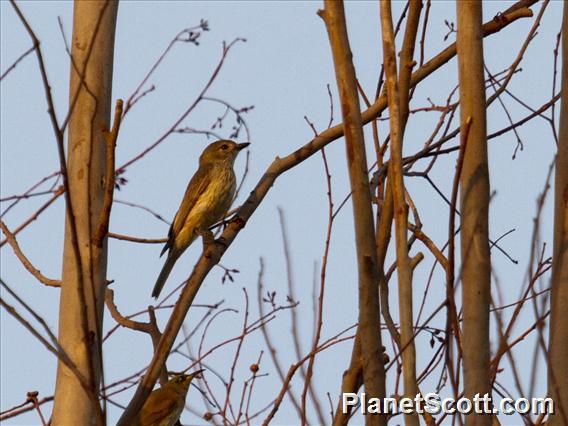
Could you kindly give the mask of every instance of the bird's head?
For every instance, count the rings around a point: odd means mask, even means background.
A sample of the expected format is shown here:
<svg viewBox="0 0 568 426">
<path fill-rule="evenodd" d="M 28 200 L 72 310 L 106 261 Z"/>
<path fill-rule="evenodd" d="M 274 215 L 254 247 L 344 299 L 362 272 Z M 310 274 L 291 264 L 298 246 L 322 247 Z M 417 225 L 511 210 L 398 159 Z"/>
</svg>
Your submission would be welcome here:
<svg viewBox="0 0 568 426">
<path fill-rule="evenodd" d="M 169 381 L 167 385 L 175 390 L 175 391 L 184 395 L 187 394 L 190 385 L 192 380 L 200 375 L 200 373 L 204 371 L 203 369 L 194 372 L 190 374 L 182 374 L 176 375 Z"/>
<path fill-rule="evenodd" d="M 206 164 L 227 163 L 232 166 L 239 152 L 251 143 L 237 143 L 231 140 L 219 140 L 206 147 L 200 157 L 200 165 Z"/>
</svg>

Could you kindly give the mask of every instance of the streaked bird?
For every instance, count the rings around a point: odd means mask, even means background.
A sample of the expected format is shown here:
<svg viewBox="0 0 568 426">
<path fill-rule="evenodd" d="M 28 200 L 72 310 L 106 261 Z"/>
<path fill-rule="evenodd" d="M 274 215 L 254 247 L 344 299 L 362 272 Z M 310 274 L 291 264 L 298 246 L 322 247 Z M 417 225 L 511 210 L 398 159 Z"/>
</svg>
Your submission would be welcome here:
<svg viewBox="0 0 568 426">
<path fill-rule="evenodd" d="M 233 167 L 236 157 L 241 150 L 249 145 L 249 143 L 239 143 L 229 140 L 219 140 L 206 147 L 199 159 L 199 168 L 188 184 L 185 194 L 168 233 L 168 240 L 159 256 L 168 251 L 167 259 L 157 279 L 152 294 L 154 298 L 158 297 L 176 261 L 196 238 L 200 235 L 204 235 L 212 225 L 221 220 L 230 207 L 235 194 L 236 186 L 236 179 Z"/>
<path fill-rule="evenodd" d="M 154 391 L 150 394 L 143 407 L 139 413 L 135 422 L 135 426 L 173 426 L 179 419 L 184 408 L 187 394 L 192 379 L 199 375 L 204 370 L 199 370 L 191 374 L 184 374 L 175 376 L 164 385 Z"/>
</svg>

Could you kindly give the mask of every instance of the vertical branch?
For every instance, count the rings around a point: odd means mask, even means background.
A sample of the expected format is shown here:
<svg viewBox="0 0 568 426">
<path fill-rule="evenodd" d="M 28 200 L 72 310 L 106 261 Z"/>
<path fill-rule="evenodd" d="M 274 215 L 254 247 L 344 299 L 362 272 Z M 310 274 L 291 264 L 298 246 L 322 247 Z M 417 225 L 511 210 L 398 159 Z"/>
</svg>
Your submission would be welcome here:
<svg viewBox="0 0 568 426">
<path fill-rule="evenodd" d="M 286 267 L 286 273 L 288 288 L 288 295 L 290 299 L 296 301 L 294 278 L 292 267 L 292 261 L 291 257 L 286 224 L 283 208 L 277 206 L 281 230 L 283 245 L 284 256 Z M 291 326 L 290 330 L 296 356 L 298 360 L 302 358 L 302 352 L 300 338 L 300 328 L 298 320 L 297 310 L 293 309 L 290 311 L 291 321 Z M 305 379 L 305 368 L 302 366 L 300 369 L 301 376 Z"/>
<path fill-rule="evenodd" d="M 387 253 L 391 238 L 391 231 L 394 214 L 394 206 L 392 189 L 392 185 L 389 180 L 385 186 L 385 198 L 380 208 L 380 216 L 377 222 L 376 240 L 379 275 L 379 288 L 381 312 L 392 339 L 395 343 L 399 351 L 401 347 L 400 338 L 400 334 L 390 313 L 389 298 L 389 285 L 384 266 Z"/>
<path fill-rule="evenodd" d="M 341 105 L 345 134 L 347 160 L 351 185 L 359 279 L 359 322 L 358 333 L 361 343 L 361 357 L 365 389 L 367 396 L 381 398 L 385 396 L 385 373 L 381 355 L 380 313 L 378 295 L 378 280 L 376 250 L 374 236 L 374 224 L 369 181 L 367 171 L 367 163 L 356 79 L 348 38 L 343 5 L 341 1 L 325 0 L 325 10 L 319 12 L 325 23 L 330 41 Z M 366 417 L 366 424 L 385 424 L 387 418 L 383 415 Z"/>
<path fill-rule="evenodd" d="M 455 299 L 455 222 L 457 210 L 456 207 L 458 195 L 459 184 L 463 167 L 464 156 L 471 123 L 471 117 L 466 118 L 465 129 L 461 130 L 460 141 L 460 149 L 457 161 L 452 188 L 449 211 L 448 238 L 448 261 L 445 269 L 446 277 L 446 304 L 447 308 L 446 325 L 446 340 L 445 359 L 446 367 L 455 398 L 458 394 L 457 375 L 454 371 L 453 348 L 453 337 L 455 339 L 460 357 L 461 359 L 461 342 L 458 316 Z"/>
<path fill-rule="evenodd" d="M 485 88 L 483 67 L 482 20 L 482 6 L 480 2 L 457 2 L 457 46 L 459 71 L 461 132 L 467 132 L 461 177 L 460 207 L 461 213 L 461 238 L 463 329 L 464 397 L 471 398 L 478 393 L 482 395 L 491 393 L 489 374 L 490 348 L 489 335 L 489 322 L 491 266 L 488 236 L 488 218 L 490 195 L 487 149 Z M 473 414 L 466 417 L 466 425 L 490 425 L 492 420 L 490 415 Z M 471 126 L 466 125 L 471 118 Z"/>
<path fill-rule="evenodd" d="M 341 394 L 348 393 L 356 393 L 362 384 L 363 369 L 361 359 L 361 341 L 360 334 L 357 332 L 353 346 L 349 368 L 343 374 L 341 390 Z M 339 398 L 339 400 L 333 420 L 333 426 L 340 426 L 347 425 L 351 414 L 350 407 L 345 411 L 343 411 L 342 404 L 342 398 Z"/>
<path fill-rule="evenodd" d="M 268 351 L 278 375 L 283 384 L 285 381 L 285 373 L 277 354 L 277 351 L 271 339 L 267 328 L 263 323 L 261 326 L 261 331 L 263 335 Z M 260 317 L 264 319 L 265 315 L 263 305 L 263 301 L 264 287 L 263 282 L 264 266 L 264 262 L 262 258 L 260 258 L 260 269 L 258 275 L 258 284 L 257 298 Z M 297 400 L 295 395 L 288 388 L 287 394 L 298 415 L 301 416 L 302 412 L 300 404 Z"/>
<path fill-rule="evenodd" d="M 414 52 L 420 17 L 422 6 L 422 0 L 409 0 L 409 14 L 403 41 L 403 45 L 400 53 L 399 82 L 400 109 L 401 135 L 402 137 L 409 113 L 410 87 L 411 76 L 413 67 L 417 64 L 414 60 Z"/>
<path fill-rule="evenodd" d="M 414 341 L 412 295 L 412 276 L 413 272 L 408 252 L 407 234 L 408 230 L 408 210 L 405 200 L 405 191 L 403 179 L 402 160 L 402 144 L 404 125 L 408 112 L 408 102 L 410 65 L 409 56 L 413 52 L 413 48 L 408 53 L 408 37 L 404 37 L 407 44 L 407 52 L 401 56 L 401 79 L 400 92 L 397 76 L 396 53 L 390 1 L 384 0 L 380 2 L 384 62 L 388 103 L 390 116 L 390 151 L 391 159 L 388 172 L 393 194 L 396 249 L 399 292 L 400 332 L 400 341 L 402 357 L 404 391 L 405 397 L 414 398 L 419 392 L 416 379 L 416 357 Z M 417 414 L 413 413 L 405 416 L 405 424 L 410 425 L 419 425 L 419 420 Z M 416 10 L 420 6 L 415 2 L 411 2 Z M 418 22 L 418 16 L 414 18 L 416 29 Z M 416 34 L 415 28 L 412 43 L 413 47 Z M 404 100 L 405 107 L 401 106 Z"/>
<path fill-rule="evenodd" d="M 560 119 L 560 125 L 555 175 L 554 230 L 553 261 L 552 265 L 550 339 L 548 358 L 549 365 L 548 384 L 549 395 L 554 399 L 557 414 L 549 418 L 548 424 L 554 426 L 568 423 L 568 380 L 565 373 L 568 369 L 568 323 L 562 319 L 568 310 L 568 97 L 566 93 L 568 89 L 568 5 L 564 4 L 562 32 L 562 95 Z"/>
<path fill-rule="evenodd" d="M 104 194 L 100 217 L 93 238 L 93 242 L 96 247 L 100 247 L 107 236 L 111 210 L 114 198 L 115 180 L 115 161 L 116 145 L 121 122 L 123 114 L 123 101 L 119 98 L 116 103 L 112 130 L 105 134 L 107 146 L 106 149 L 106 168 L 104 182 Z"/>
<path fill-rule="evenodd" d="M 309 390 L 318 416 L 319 424 L 325 424 L 322 411 L 312 386 L 311 381 L 313 374 L 316 352 L 321 336 L 321 332 L 323 324 L 324 297 L 325 291 L 327 266 L 330 247 L 333 224 L 333 202 L 331 180 L 331 176 L 326 156 L 325 149 L 321 150 L 327 185 L 328 213 L 328 219 L 324 249 L 320 274 L 320 285 L 317 306 L 313 308 L 317 310 L 316 319 L 314 327 L 314 335 L 312 345 L 312 355 L 309 359 L 307 370 L 304 379 L 304 388 L 302 394 L 302 421 L 306 420 L 306 409 L 307 393 Z"/>
</svg>

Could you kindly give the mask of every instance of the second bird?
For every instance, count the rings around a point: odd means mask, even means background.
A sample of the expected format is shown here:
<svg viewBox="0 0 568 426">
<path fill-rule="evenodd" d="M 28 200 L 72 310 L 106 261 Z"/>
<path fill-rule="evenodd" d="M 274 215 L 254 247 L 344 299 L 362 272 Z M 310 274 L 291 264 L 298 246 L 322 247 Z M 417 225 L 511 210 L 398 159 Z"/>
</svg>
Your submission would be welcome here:
<svg viewBox="0 0 568 426">
<path fill-rule="evenodd" d="M 239 143 L 229 140 L 219 140 L 206 147 L 199 159 L 199 168 L 190 181 L 178 210 L 171 225 L 168 235 L 168 240 L 163 249 L 160 256 L 168 251 L 167 259 L 158 277 L 152 293 L 152 297 L 158 297 L 176 261 L 197 237 L 208 230 L 211 226 L 222 219 L 229 209 L 233 200 L 236 189 L 236 178 L 233 168 L 234 162 L 240 150 L 247 147 L 250 143 Z"/>
</svg>

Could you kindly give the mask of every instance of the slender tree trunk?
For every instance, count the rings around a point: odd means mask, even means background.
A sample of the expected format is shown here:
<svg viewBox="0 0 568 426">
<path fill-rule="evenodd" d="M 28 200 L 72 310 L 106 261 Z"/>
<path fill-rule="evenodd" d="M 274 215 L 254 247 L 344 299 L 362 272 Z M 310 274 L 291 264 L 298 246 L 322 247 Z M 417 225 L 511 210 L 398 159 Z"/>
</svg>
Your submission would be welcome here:
<svg viewBox="0 0 568 426">
<path fill-rule="evenodd" d="M 100 330 L 102 326 L 107 259 L 106 237 L 98 240 L 95 235 L 101 220 L 105 182 L 105 170 L 107 153 L 104 130 L 109 128 L 113 66 L 114 35 L 118 3 L 114 1 L 102 1 L 94 2 L 76 1 L 74 7 L 70 93 L 70 108 L 72 112 L 69 123 L 67 170 L 68 182 L 68 191 L 59 324 L 59 342 L 88 384 L 88 389 L 81 385 L 76 374 L 59 362 L 58 367 L 52 425 L 79 425 L 104 424 L 104 417 L 97 398 L 102 369 Z"/>
<path fill-rule="evenodd" d="M 326 25 L 332 51 L 345 131 L 347 161 L 351 184 L 359 279 L 359 322 L 358 333 L 361 344 L 361 358 L 363 369 L 363 380 L 367 398 L 385 398 L 385 373 L 381 355 L 380 313 L 378 295 L 378 275 L 373 214 L 362 124 L 355 72 L 347 32 L 343 2 L 334 0 L 325 0 L 325 10 L 319 12 Z M 386 416 L 379 414 L 366 414 L 366 424 L 378 425 L 386 424 Z"/>
<path fill-rule="evenodd" d="M 491 394 L 489 374 L 490 351 L 489 332 L 489 320 L 491 263 L 488 239 L 488 219 L 490 191 L 487 151 L 486 126 L 486 104 L 483 65 L 483 55 L 482 6 L 480 1 L 457 1 L 457 47 L 459 71 L 461 126 L 463 132 L 467 132 L 467 138 L 461 180 L 460 204 L 461 208 L 461 239 L 463 327 L 464 391 L 464 396 L 471 399 L 477 394 Z M 490 425 L 492 420 L 490 415 L 471 414 L 466 417 L 466 425 Z M 471 117 L 471 126 L 465 125 Z"/>
<path fill-rule="evenodd" d="M 390 137 L 390 149 L 391 157 L 388 171 L 389 187 L 392 191 L 395 229 L 397 269 L 399 296 L 400 330 L 400 348 L 402 360 L 404 391 L 404 397 L 413 398 L 420 393 L 418 388 L 416 376 L 416 352 L 414 342 L 413 298 L 412 281 L 413 272 L 408 251 L 408 208 L 405 201 L 405 189 L 403 177 L 402 156 L 402 150 L 404 129 L 408 115 L 408 109 L 411 69 L 409 68 L 412 57 L 420 8 L 420 2 L 412 1 L 410 5 L 409 22 L 405 36 L 404 46 L 401 57 L 401 77 L 400 86 L 397 73 L 395 40 L 390 0 L 382 0 L 380 4 L 380 11 L 383 47 L 384 65 L 389 109 Z M 403 416 L 406 426 L 419 426 L 419 419 L 417 413 L 413 412 Z"/>
<path fill-rule="evenodd" d="M 555 415 L 550 417 L 548 424 L 552 426 L 568 424 L 568 323 L 564 317 L 568 309 L 568 94 L 568 5 L 564 2 L 564 8 L 562 34 L 562 89 L 560 126 L 555 173 L 554 237 L 551 290 L 551 308 L 549 360 L 548 390 L 555 403 Z"/>
</svg>

